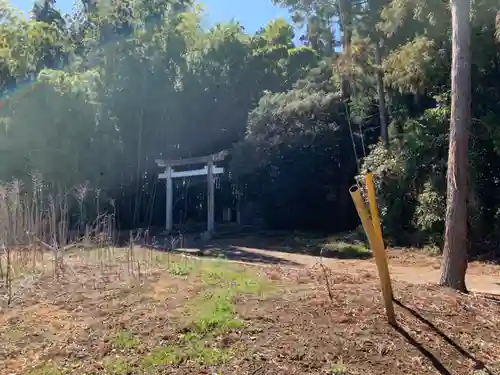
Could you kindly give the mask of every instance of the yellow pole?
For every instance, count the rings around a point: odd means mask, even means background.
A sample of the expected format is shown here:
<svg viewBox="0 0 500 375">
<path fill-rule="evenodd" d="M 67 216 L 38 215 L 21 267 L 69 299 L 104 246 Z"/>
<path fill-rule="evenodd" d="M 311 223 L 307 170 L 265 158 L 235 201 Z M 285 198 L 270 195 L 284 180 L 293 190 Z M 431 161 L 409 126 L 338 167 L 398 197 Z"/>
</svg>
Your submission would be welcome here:
<svg viewBox="0 0 500 375">
<path fill-rule="evenodd" d="M 385 253 L 383 243 L 378 236 L 377 232 L 357 186 L 353 186 L 350 190 L 351 195 L 369 242 L 370 247 L 375 257 L 376 263 L 381 284 L 382 293 L 388 321 L 391 325 L 396 325 L 396 321 L 392 299 L 392 290 L 389 272 Z M 379 228 L 379 233 L 381 233 L 380 226 Z"/>
<path fill-rule="evenodd" d="M 388 282 L 391 289 L 391 299 L 392 297 L 392 288 L 390 279 L 390 275 L 388 267 L 387 257 L 381 229 L 381 225 L 379 213 L 376 196 L 375 188 L 373 180 L 373 173 L 370 172 L 365 175 L 365 181 L 368 193 L 368 197 L 371 217 L 376 237 L 380 243 L 380 247 L 382 250 L 380 258 L 381 260 L 382 266 L 384 269 L 384 274 L 387 274 Z"/>
<path fill-rule="evenodd" d="M 381 227 L 379 213 L 377 204 L 376 197 L 375 189 L 373 179 L 373 172 L 368 172 L 365 177 L 365 183 L 367 188 L 370 213 L 374 230 L 378 240 L 382 242 L 382 247 L 384 248 L 382 232 L 381 231 Z"/>
</svg>

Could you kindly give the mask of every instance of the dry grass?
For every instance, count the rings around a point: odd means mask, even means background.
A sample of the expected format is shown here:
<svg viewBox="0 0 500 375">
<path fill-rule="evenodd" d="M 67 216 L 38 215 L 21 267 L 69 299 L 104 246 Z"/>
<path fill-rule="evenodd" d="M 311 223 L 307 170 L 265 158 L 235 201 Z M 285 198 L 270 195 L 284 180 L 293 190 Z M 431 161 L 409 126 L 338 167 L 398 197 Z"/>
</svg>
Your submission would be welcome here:
<svg viewBox="0 0 500 375">
<path fill-rule="evenodd" d="M 500 322 L 500 302 L 483 296 L 459 294 L 435 287 L 415 286 L 397 283 L 394 293 L 404 307 L 396 307 L 400 328 L 394 329 L 386 324 L 381 306 L 377 278 L 369 272 L 356 275 L 326 270 L 332 297 L 327 294 L 324 271 L 318 269 L 250 266 L 222 261 L 194 259 L 135 248 L 109 249 L 109 258 L 100 250 L 74 250 L 64 256 L 64 263 L 73 270 L 55 278 L 52 272 L 40 273 L 29 288 L 20 289 L 9 306 L 4 304 L 0 318 L 0 361 L 5 364 L 0 374 L 191 374 L 371 374 L 470 374 L 482 370 L 495 375 L 499 371 L 500 355 L 496 335 Z M 18 288 L 17 283 L 27 275 L 22 273 L 12 286 Z M 54 264 L 47 253 L 46 264 Z M 131 271 L 130 258 L 137 265 Z"/>
<path fill-rule="evenodd" d="M 0 360 L 6 364 L 4 373 L 66 374 L 71 373 L 127 373 L 124 369 L 131 368 L 142 373 L 153 373 L 163 366 L 190 362 L 202 365 L 217 365 L 233 357 L 236 349 L 219 347 L 215 344 L 233 331 L 242 327 L 243 322 L 237 318 L 233 302 L 236 298 L 246 295 L 260 296 L 273 288 L 256 270 L 249 271 L 240 265 L 209 261 L 202 262 L 181 256 L 135 248 L 109 250 L 115 257 L 103 260 L 101 251 L 78 250 L 65 255 L 64 264 L 73 271 L 56 278 L 51 272 L 41 273 L 29 287 L 23 287 L 21 279 L 13 281 L 13 289 L 19 291 L 9 304 L 4 303 L 0 317 Z M 47 264 L 53 264 L 47 255 Z"/>
<path fill-rule="evenodd" d="M 28 194 L 19 185 L 13 184 L 0 189 L 0 359 L 0 374 L 52 375 L 87 374 L 274 374 L 364 374 L 500 374 L 500 351 L 497 334 L 500 327 L 500 300 L 493 296 L 461 294 L 431 286 L 395 283 L 399 327 L 391 327 L 386 324 L 376 277 L 369 261 L 352 260 L 356 265 L 355 273 L 342 267 L 315 268 L 245 265 L 218 260 L 202 260 L 137 248 L 134 244 L 138 239 L 130 236 L 128 248 L 111 247 L 113 215 L 101 215 L 92 223 L 86 224 L 83 239 L 70 239 L 68 221 L 69 195 L 44 196 L 39 188 Z M 329 251 L 357 259 L 366 257 L 366 248 L 352 241 L 334 245 Z M 392 261 L 411 266 L 423 262 L 432 266 L 432 257 L 391 253 Z M 492 275 L 498 274 L 498 268 L 473 263 L 472 270 L 487 270 Z M 312 252 L 326 246 L 308 246 Z"/>
</svg>

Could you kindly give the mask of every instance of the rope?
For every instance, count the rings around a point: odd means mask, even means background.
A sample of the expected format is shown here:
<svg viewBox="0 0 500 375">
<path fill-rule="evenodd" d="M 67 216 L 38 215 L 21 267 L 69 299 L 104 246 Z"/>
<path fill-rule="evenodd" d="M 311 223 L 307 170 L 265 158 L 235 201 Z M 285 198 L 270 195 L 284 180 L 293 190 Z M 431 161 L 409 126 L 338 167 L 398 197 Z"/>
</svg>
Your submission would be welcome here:
<svg viewBox="0 0 500 375">
<path fill-rule="evenodd" d="M 350 119 L 350 115 L 349 108 L 345 100 L 343 101 L 345 108 L 347 121 L 349 128 L 350 135 L 352 143 L 354 155 L 355 156 L 358 174 L 360 173 L 361 168 L 359 159 L 356 148 L 356 145 L 352 128 Z"/>
</svg>

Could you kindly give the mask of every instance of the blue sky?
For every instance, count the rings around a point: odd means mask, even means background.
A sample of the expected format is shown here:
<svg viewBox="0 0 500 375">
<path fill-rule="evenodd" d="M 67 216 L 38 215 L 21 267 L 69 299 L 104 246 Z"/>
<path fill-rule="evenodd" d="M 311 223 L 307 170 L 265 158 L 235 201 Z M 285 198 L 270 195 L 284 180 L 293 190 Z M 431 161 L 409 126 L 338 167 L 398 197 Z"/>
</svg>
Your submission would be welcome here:
<svg viewBox="0 0 500 375">
<path fill-rule="evenodd" d="M 271 0 L 202 0 L 201 2 L 206 6 L 207 22 L 210 24 L 221 21 L 228 21 L 234 18 L 241 22 L 247 32 L 252 33 L 256 31 L 270 20 L 280 17 L 290 20 L 290 16 L 287 10 L 274 5 Z M 25 12 L 30 11 L 34 0 L 11 0 L 11 3 L 17 8 Z M 63 13 L 70 13 L 73 5 L 73 0 L 57 0 L 56 5 Z"/>
</svg>

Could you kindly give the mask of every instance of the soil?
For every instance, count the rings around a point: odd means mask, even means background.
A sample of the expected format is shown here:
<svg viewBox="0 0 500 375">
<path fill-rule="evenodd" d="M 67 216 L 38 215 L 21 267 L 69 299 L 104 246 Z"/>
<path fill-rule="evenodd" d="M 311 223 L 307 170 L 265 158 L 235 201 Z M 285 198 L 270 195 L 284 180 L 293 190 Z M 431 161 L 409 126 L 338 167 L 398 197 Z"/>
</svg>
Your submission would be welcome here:
<svg viewBox="0 0 500 375">
<path fill-rule="evenodd" d="M 158 374 L 236 374 L 240 375 L 275 374 L 330 374 L 334 375 L 407 374 L 417 375 L 438 374 L 471 375 L 500 374 L 500 298 L 492 294 L 480 293 L 462 294 L 426 283 L 435 281 L 437 259 L 422 255 L 390 253 L 398 327 L 387 325 L 381 300 L 376 270 L 372 260 L 324 260 L 325 267 L 318 266 L 318 258 L 256 249 L 240 248 L 244 251 L 284 260 L 264 267 L 259 263 L 246 265 L 281 287 L 279 292 L 264 297 L 240 296 L 234 304 L 244 326 L 217 338 L 220 342 L 235 349 L 235 357 L 222 365 L 213 366 L 188 363 L 165 367 Z M 199 281 L 170 275 L 162 269 L 144 269 L 142 277 L 131 281 L 118 272 L 102 272 L 102 266 L 85 264 L 79 258 L 66 260 L 72 271 L 57 279 L 48 274 L 24 285 L 22 292 L 16 293 L 10 307 L 4 306 L 0 315 L 0 374 L 26 374 L 29 366 L 51 361 L 64 367 L 62 374 L 104 374 L 103 359 L 116 354 L 110 343 L 113 336 L 121 328 L 140 336 L 140 343 L 128 356 L 132 360 L 141 358 L 156 346 L 166 342 L 176 342 L 183 329 L 184 313 L 182 307 L 199 292 Z M 470 265 L 468 285 L 472 289 L 494 288 L 500 267 L 476 263 Z"/>
<path fill-rule="evenodd" d="M 394 282 L 402 281 L 414 284 L 433 284 L 438 282 L 439 278 L 441 257 L 435 256 L 430 256 L 421 251 L 412 251 L 396 249 L 389 249 L 387 253 L 391 276 Z M 259 257 L 273 257 L 276 264 L 291 264 L 295 266 L 306 266 L 311 267 L 323 263 L 333 270 L 354 275 L 366 272 L 375 273 L 377 268 L 373 259 L 337 259 L 307 255 L 295 252 L 287 252 L 238 246 L 231 247 L 247 254 L 246 259 L 252 259 L 248 254 L 253 254 L 259 263 Z M 474 292 L 496 294 L 500 295 L 500 266 L 494 264 L 474 261 L 469 263 L 466 278 L 466 283 L 469 291 Z"/>
<path fill-rule="evenodd" d="M 277 374 L 319 374 L 324 373 L 343 374 L 500 374 L 500 354 L 496 340 L 500 320 L 494 316 L 499 310 L 498 303 L 482 297 L 465 296 L 433 287 L 398 286 L 395 291 L 403 307 L 397 307 L 398 327 L 391 327 L 386 322 L 384 312 L 380 307 L 377 288 L 370 282 L 354 282 L 349 285 L 336 283 L 333 289 L 334 301 L 329 300 L 323 293 L 311 293 L 298 299 L 260 303 L 244 315 L 252 322 L 251 329 L 261 332 L 252 344 L 257 353 L 252 360 L 242 361 L 242 373 Z"/>
</svg>

